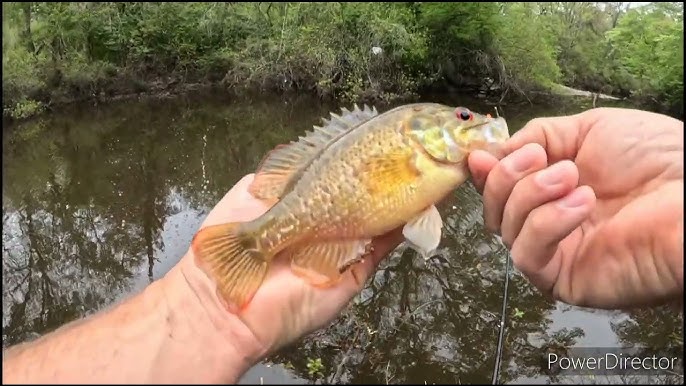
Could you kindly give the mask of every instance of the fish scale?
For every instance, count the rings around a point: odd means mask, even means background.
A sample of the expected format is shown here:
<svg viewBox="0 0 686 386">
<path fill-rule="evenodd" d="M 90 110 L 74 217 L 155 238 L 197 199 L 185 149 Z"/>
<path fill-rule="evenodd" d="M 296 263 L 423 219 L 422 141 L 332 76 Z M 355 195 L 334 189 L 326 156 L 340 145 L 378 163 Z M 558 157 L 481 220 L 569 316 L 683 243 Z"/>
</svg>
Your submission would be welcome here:
<svg viewBox="0 0 686 386">
<path fill-rule="evenodd" d="M 376 201 L 386 199 L 370 192 L 364 180 L 373 177 L 373 170 L 365 170 L 365 160 L 374 155 L 383 155 L 384 151 L 395 150 L 403 151 L 409 159 L 413 154 L 403 137 L 395 127 L 378 123 L 360 129 L 357 136 L 343 138 L 311 165 L 294 188 L 292 193 L 283 200 L 305 220 L 299 225 L 305 229 L 310 229 L 314 224 L 309 221 L 330 225 L 321 228 L 316 237 L 337 237 L 350 238 L 362 236 L 366 230 L 353 226 L 346 226 L 340 222 L 345 221 L 351 224 L 368 224 L 369 213 L 374 213 L 372 206 L 376 205 Z M 390 205 L 387 210 L 394 211 L 400 208 L 405 202 L 395 191 L 387 191 Z M 331 200 L 324 200 L 326 196 L 319 193 L 325 189 L 332 189 Z M 313 205 L 308 205 L 302 201 L 312 199 L 317 202 Z M 264 233 L 270 233 L 271 229 L 265 229 Z M 402 190 L 408 188 L 401 186 Z"/>
</svg>

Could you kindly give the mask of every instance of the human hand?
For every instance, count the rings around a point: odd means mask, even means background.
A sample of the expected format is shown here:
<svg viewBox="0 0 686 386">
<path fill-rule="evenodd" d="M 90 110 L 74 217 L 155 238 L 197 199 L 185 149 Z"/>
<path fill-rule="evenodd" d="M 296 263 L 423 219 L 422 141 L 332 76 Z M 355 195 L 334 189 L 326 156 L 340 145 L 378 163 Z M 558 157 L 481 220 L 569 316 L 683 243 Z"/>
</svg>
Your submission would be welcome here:
<svg viewBox="0 0 686 386">
<path fill-rule="evenodd" d="M 475 185 L 483 195 L 485 226 L 493 231 L 499 231 L 506 246 L 511 249 L 513 264 L 543 293 L 570 304 L 607 309 L 659 304 L 683 298 L 683 122 L 666 116 L 643 111 L 613 108 L 598 108 L 572 116 L 533 119 L 505 144 L 504 158 L 500 160 L 482 151 L 472 152 L 469 163 Z"/>
<path fill-rule="evenodd" d="M 367 279 L 373 274 L 381 260 L 389 254 L 403 239 L 401 227 L 394 231 L 373 241 L 373 251 L 359 263 L 351 267 L 337 285 L 326 289 L 311 286 L 290 270 L 290 261 L 277 256 L 265 280 L 251 301 L 249 307 L 237 314 L 230 313 L 223 308 L 215 292 L 212 291 L 212 307 L 219 309 L 223 317 L 237 317 L 247 329 L 235 329 L 234 333 L 250 332 L 257 347 L 246 347 L 246 356 L 255 356 L 254 361 L 316 330 L 324 327 L 334 319 L 340 312 L 362 289 Z M 252 220 L 267 211 L 272 204 L 259 200 L 248 193 L 247 189 L 254 177 L 253 173 L 243 177 L 219 202 L 209 213 L 201 227 L 230 222 L 240 222 Z M 195 259 L 189 257 L 185 264 L 188 271 L 197 282 L 201 273 Z M 207 288 L 216 289 L 215 284 L 202 273 L 202 285 L 207 293 Z"/>
</svg>

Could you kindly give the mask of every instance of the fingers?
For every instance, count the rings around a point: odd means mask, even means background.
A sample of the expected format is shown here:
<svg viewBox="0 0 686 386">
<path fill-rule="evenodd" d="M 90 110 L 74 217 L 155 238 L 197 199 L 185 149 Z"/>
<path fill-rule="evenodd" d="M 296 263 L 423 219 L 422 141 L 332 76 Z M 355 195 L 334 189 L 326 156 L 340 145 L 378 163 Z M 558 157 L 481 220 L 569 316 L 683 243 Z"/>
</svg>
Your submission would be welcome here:
<svg viewBox="0 0 686 386">
<path fill-rule="evenodd" d="M 399 227 L 385 235 L 376 238 L 373 242 L 373 250 L 371 254 L 371 262 L 373 266 L 373 270 L 375 270 L 379 263 L 401 243 L 404 239 L 402 232 L 403 227 Z"/>
<path fill-rule="evenodd" d="M 507 201 L 517 182 L 531 173 L 545 168 L 547 164 L 547 159 L 545 151 L 539 144 L 528 144 L 504 158 L 496 165 L 492 169 L 488 175 L 483 191 L 484 213 L 485 226 L 492 231 L 497 232 L 500 228 L 504 208 Z"/>
<path fill-rule="evenodd" d="M 221 199 L 218 204 L 230 202 L 238 200 L 240 201 L 257 200 L 249 194 L 247 190 L 249 186 L 254 180 L 254 173 L 250 173 L 242 177 Z"/>
<path fill-rule="evenodd" d="M 500 150 L 498 156 L 485 151 L 475 151 L 470 154 L 468 162 L 474 184 L 481 193 L 489 173 L 496 165 L 498 159 L 511 154 L 531 144 L 536 144 L 544 149 L 549 163 L 555 163 L 561 160 L 575 158 L 580 145 L 596 119 L 592 111 L 570 116 L 535 118 L 530 121 L 510 138 Z"/>
<path fill-rule="evenodd" d="M 247 189 L 254 179 L 254 174 L 252 173 L 244 176 L 234 185 L 214 207 L 203 222 L 202 227 L 219 224 L 227 222 L 244 221 L 249 221 L 261 215 L 269 209 L 273 203 L 257 199 L 250 194 Z"/>
<path fill-rule="evenodd" d="M 580 145 L 596 119 L 594 115 L 590 112 L 584 112 L 579 114 L 569 116 L 536 118 L 530 121 L 521 129 L 516 132 L 506 143 L 504 149 L 505 153 L 509 154 L 529 144 L 537 144 L 544 148 L 547 154 L 548 162 L 552 164 L 564 159 L 574 159 L 578 151 Z"/>
<path fill-rule="evenodd" d="M 376 270 L 381 261 L 389 255 L 404 239 L 402 232 L 402 226 L 386 234 L 373 240 L 373 251 L 362 262 L 351 267 L 352 278 L 354 283 L 350 296 L 351 297 L 357 294 Z"/>
<path fill-rule="evenodd" d="M 596 198 L 592 189 L 587 186 L 576 187 L 570 194 L 561 198 L 538 207 L 529 213 L 518 236 L 514 241 L 511 251 L 514 266 L 530 279 L 533 285 L 545 293 L 549 293 L 557 279 L 561 262 L 561 259 L 555 259 L 556 267 L 548 267 L 558 248 L 558 244 L 572 233 L 587 217 L 594 207 Z"/>
<path fill-rule="evenodd" d="M 483 191 L 487 176 L 493 167 L 498 163 L 498 159 L 486 151 L 477 150 L 469 154 L 468 163 L 472 177 L 473 184 L 480 193 Z"/>
<path fill-rule="evenodd" d="M 501 227 L 502 240 L 507 247 L 511 248 L 514 241 L 519 234 L 529 213 L 538 207 L 564 196 L 569 193 L 578 185 L 579 175 L 576 165 L 571 161 L 562 161 L 542 170 L 526 176 L 515 185 L 505 205 Z"/>
<path fill-rule="evenodd" d="M 255 175 L 254 173 L 251 173 L 244 176 L 234 185 L 230 191 L 247 191 L 248 186 L 253 182 Z"/>
</svg>

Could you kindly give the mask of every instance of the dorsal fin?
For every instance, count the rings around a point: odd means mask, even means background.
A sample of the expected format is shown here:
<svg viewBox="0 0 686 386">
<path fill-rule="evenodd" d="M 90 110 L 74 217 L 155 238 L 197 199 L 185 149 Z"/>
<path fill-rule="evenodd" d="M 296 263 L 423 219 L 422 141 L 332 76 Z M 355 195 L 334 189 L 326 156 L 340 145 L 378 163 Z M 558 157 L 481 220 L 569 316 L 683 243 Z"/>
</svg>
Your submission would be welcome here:
<svg viewBox="0 0 686 386">
<path fill-rule="evenodd" d="M 343 108 L 340 115 L 330 113 L 331 119 L 322 118 L 323 124 L 315 127 L 304 136 L 300 136 L 298 141 L 292 141 L 288 144 L 279 145 L 267 154 L 258 167 L 253 181 L 248 190 L 254 196 L 261 199 L 280 199 L 289 186 L 289 182 L 299 174 L 322 150 L 346 133 L 363 123 L 376 116 L 378 112 L 375 107 L 370 108 L 366 104 L 361 110 L 356 104 L 352 111 Z"/>
</svg>

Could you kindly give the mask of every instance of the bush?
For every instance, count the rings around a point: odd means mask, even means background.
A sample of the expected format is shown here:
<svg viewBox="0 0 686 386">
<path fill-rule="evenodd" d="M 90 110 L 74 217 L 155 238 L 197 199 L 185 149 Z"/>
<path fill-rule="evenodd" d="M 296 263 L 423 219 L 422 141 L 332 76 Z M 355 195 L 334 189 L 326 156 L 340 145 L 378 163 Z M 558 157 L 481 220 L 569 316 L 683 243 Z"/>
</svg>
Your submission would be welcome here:
<svg viewBox="0 0 686 386">
<path fill-rule="evenodd" d="M 21 116 L 29 113 L 32 100 L 46 107 L 69 100 L 160 88 L 166 85 L 219 81 L 228 87 L 255 87 L 267 90 L 300 90 L 343 100 L 391 100 L 415 95 L 419 89 L 446 80 L 465 90 L 493 82 L 503 94 L 510 90 L 523 94 L 538 88 L 547 88 L 559 82 L 592 91 L 640 96 L 670 106 L 683 106 L 683 4 L 659 3 L 627 11 L 618 3 L 319 3 L 196 3 L 86 2 L 35 3 L 3 3 L 3 111 L 22 111 Z"/>
</svg>

